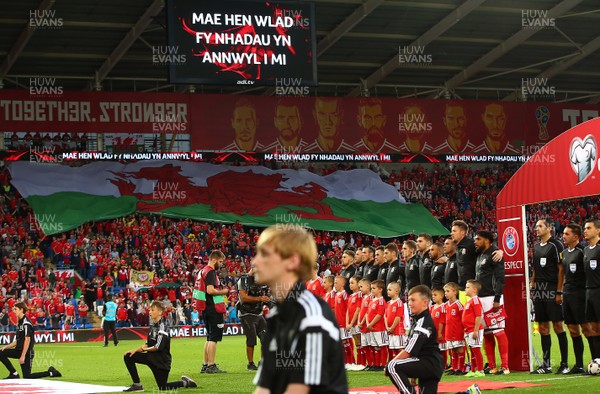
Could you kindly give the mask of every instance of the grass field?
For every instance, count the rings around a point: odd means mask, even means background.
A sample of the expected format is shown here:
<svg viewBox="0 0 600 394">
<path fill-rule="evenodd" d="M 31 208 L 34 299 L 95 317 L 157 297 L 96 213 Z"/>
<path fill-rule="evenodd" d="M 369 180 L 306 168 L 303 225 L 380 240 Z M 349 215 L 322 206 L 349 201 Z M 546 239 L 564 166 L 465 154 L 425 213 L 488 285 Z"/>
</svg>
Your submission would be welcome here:
<svg viewBox="0 0 600 394">
<path fill-rule="evenodd" d="M 60 380 L 103 385 L 126 386 L 132 383 L 123 362 L 123 352 L 141 345 L 142 341 L 121 341 L 116 348 L 111 344 L 107 349 L 95 343 L 53 344 L 37 344 L 33 371 L 45 370 L 50 365 L 54 365 L 64 375 Z M 251 384 L 255 373 L 246 370 L 245 338 L 241 336 L 224 338 L 217 351 L 217 363 L 221 369 L 227 370 L 228 374 L 208 375 L 199 373 L 202 359 L 202 350 L 206 339 L 175 339 L 171 341 L 171 349 L 173 356 L 173 362 L 170 380 L 178 380 L 183 373 L 190 376 L 198 383 L 199 388 L 194 390 L 180 389 L 181 393 L 251 393 L 255 387 Z M 535 393 L 550 393 L 567 392 L 594 393 L 600 384 L 600 377 L 541 375 L 536 376 L 521 372 L 514 372 L 508 376 L 483 378 L 492 380 L 511 381 L 519 381 L 547 383 L 551 386 L 522 389 L 518 392 Z M 392 384 L 382 373 L 372 372 L 348 372 L 349 388 L 390 385 Z M 156 384 L 149 369 L 143 365 L 138 368 L 146 392 L 158 392 Z M 558 344 L 553 335 L 553 364 L 558 366 Z M 462 379 L 456 377 L 443 377 L 443 381 L 457 381 Z M 534 342 L 539 348 L 539 336 L 534 338 Z M 586 347 L 585 359 L 590 358 Z M 573 364 L 573 357 L 571 353 L 569 363 Z"/>
</svg>

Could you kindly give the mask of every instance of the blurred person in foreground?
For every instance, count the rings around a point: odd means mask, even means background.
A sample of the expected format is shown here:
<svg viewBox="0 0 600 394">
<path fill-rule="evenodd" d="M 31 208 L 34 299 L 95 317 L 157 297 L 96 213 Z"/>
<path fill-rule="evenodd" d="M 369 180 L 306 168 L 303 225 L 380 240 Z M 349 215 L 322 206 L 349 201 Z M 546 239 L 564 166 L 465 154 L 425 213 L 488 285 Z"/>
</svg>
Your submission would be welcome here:
<svg viewBox="0 0 600 394">
<path fill-rule="evenodd" d="M 348 388 L 344 366 L 343 350 L 338 327 L 333 313 L 327 304 L 307 290 L 304 283 L 311 276 L 311 271 L 317 257 L 316 243 L 310 234 L 302 228 L 294 226 L 285 228 L 271 226 L 262 232 L 257 243 L 257 252 L 254 262 L 255 278 L 257 283 L 269 286 L 276 303 L 267 317 L 267 330 L 263 343 L 263 356 L 253 383 L 257 385 L 256 394 L 295 393 L 348 393 Z"/>
</svg>

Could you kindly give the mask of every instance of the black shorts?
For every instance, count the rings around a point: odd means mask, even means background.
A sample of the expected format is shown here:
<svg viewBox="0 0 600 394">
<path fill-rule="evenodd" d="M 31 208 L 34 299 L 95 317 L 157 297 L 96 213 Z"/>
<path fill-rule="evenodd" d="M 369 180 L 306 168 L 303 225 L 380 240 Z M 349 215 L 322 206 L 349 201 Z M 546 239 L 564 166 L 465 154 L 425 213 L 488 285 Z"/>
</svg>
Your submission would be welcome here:
<svg viewBox="0 0 600 394">
<path fill-rule="evenodd" d="M 206 309 L 203 313 L 203 318 L 207 334 L 207 341 L 218 342 L 222 340 L 224 326 L 224 322 L 223 315 L 215 312 L 207 312 Z"/>
<path fill-rule="evenodd" d="M 554 299 L 539 299 L 534 301 L 535 321 L 538 322 L 550 322 L 548 321 L 556 322 L 563 321 L 563 314 L 561 305 L 557 304 Z"/>
<path fill-rule="evenodd" d="M 572 325 L 582 324 L 587 322 L 585 314 L 585 290 L 578 290 L 563 294 L 562 308 L 564 319 L 565 324 Z"/>
<path fill-rule="evenodd" d="M 261 339 L 262 343 L 262 334 L 266 329 L 266 322 L 265 318 L 261 315 L 257 315 L 247 314 L 240 317 L 243 330 L 246 337 L 246 344 L 248 347 L 252 347 L 256 346 L 257 342 L 257 334 Z"/>
<path fill-rule="evenodd" d="M 600 322 L 600 288 L 592 288 L 590 289 L 586 289 L 585 314 L 587 321 L 596 323 Z"/>
</svg>

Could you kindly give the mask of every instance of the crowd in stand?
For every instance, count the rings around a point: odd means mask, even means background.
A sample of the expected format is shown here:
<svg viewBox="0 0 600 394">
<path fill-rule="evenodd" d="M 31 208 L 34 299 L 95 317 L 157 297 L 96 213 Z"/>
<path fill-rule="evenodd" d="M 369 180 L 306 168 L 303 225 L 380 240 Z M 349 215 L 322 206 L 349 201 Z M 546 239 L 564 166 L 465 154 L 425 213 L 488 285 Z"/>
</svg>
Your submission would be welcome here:
<svg viewBox="0 0 600 394">
<path fill-rule="evenodd" d="M 166 307 L 165 314 L 170 324 L 200 324 L 201 320 L 191 303 L 192 286 L 197 272 L 207 261 L 211 250 L 219 249 L 228 257 L 219 273 L 222 282 L 229 287 L 229 322 L 238 322 L 235 305 L 238 299 L 236 285 L 238 277 L 248 270 L 260 229 L 244 227 L 240 223 L 228 224 L 201 222 L 185 219 L 172 219 L 156 215 L 134 214 L 122 218 L 82 225 L 78 228 L 52 236 L 44 236 L 27 204 L 11 185 L 9 172 L 5 168 L 0 171 L 0 200 L 2 269 L 0 283 L 0 330 L 14 330 L 13 304 L 20 298 L 26 299 L 31 308 L 30 319 L 40 329 L 90 327 L 88 312 L 101 312 L 104 298 L 110 293 L 119 294 L 118 326 L 143 326 L 148 324 L 148 310 L 151 300 L 160 299 Z M 481 167 L 428 165 L 420 166 L 376 169 L 384 181 L 396 186 L 409 201 L 423 203 L 448 229 L 453 219 L 463 219 L 473 231 L 483 229 L 495 232 L 495 197 L 518 167 Z M 391 242 L 401 242 L 405 239 L 382 239 L 357 233 L 339 233 L 315 230 L 314 234 L 318 246 L 320 270 L 324 276 L 340 273 L 342 252 L 346 247 L 377 246 Z M 549 217 L 554 221 L 558 235 L 571 220 L 580 223 L 586 218 L 597 217 L 599 208 L 597 197 L 532 206 L 529 210 L 531 230 L 538 217 Z M 130 269 L 154 272 L 152 286 L 136 291 L 130 286 Z M 350 169 L 352 166 L 327 166 L 308 169 L 324 175 L 340 169 Z M 84 281 L 80 284 L 71 276 L 65 276 L 63 269 L 74 269 Z M 531 242 L 535 233 L 530 231 Z"/>
</svg>

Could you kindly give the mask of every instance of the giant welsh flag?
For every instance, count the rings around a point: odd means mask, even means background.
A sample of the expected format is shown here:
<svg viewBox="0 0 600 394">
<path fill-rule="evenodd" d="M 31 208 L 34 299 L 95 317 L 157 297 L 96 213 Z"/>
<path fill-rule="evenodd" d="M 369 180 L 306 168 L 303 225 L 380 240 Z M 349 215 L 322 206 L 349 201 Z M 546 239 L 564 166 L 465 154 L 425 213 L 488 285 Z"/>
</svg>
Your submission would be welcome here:
<svg viewBox="0 0 600 394">
<path fill-rule="evenodd" d="M 155 213 L 170 217 L 222 222 L 240 222 L 245 225 L 263 227 L 275 224 L 283 226 L 299 225 L 319 230 L 342 231 L 354 231 L 382 237 L 392 237 L 411 233 L 448 234 L 447 230 L 421 204 L 405 204 L 394 187 L 385 183 L 373 171 L 362 169 L 336 172 L 327 176 L 320 176 L 305 170 L 271 170 L 264 167 L 238 167 L 189 162 L 163 161 L 146 161 L 130 164 L 111 162 L 97 162 L 78 167 L 17 162 L 11 163 L 10 170 L 13 184 L 32 208 L 40 227 L 46 235 L 69 230 L 89 221 L 97 221 L 121 217 L 136 212 Z"/>
</svg>

